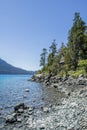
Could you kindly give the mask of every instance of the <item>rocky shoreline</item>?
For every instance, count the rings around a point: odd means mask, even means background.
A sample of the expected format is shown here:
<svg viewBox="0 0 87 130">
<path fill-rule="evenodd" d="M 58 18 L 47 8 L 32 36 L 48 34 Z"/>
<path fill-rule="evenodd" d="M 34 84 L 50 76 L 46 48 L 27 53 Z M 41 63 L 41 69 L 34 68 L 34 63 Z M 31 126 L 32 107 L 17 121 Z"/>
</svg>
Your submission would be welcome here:
<svg viewBox="0 0 87 130">
<path fill-rule="evenodd" d="M 87 130 L 87 78 L 86 78 L 82 75 L 81 75 L 76 79 L 75 79 L 70 76 L 65 77 L 61 78 L 56 76 L 49 75 L 45 76 L 41 74 L 40 74 L 32 77 L 31 81 L 38 82 L 40 82 L 46 86 L 46 87 L 53 88 L 60 93 L 65 93 L 66 96 L 61 99 L 61 102 L 59 102 L 55 104 L 49 104 L 45 106 L 42 106 L 38 109 L 28 106 L 23 103 L 21 103 L 15 106 L 14 109 L 13 113 L 12 113 L 4 118 L 5 124 L 1 126 L 0 125 L 0 130 Z"/>
</svg>

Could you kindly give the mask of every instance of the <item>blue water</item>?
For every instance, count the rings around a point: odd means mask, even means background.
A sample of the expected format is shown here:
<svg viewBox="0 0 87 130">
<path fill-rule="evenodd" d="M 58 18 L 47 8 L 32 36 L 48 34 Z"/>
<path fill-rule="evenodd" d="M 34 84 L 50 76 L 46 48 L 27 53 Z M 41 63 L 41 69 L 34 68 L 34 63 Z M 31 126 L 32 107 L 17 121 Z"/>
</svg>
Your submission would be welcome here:
<svg viewBox="0 0 87 130">
<path fill-rule="evenodd" d="M 8 112 L 8 113 L 12 110 L 15 105 L 21 102 L 26 102 L 24 103 L 31 105 L 29 106 L 34 106 L 36 107 L 42 104 L 43 104 L 42 97 L 41 99 L 42 95 L 42 88 L 41 84 L 29 81 L 27 80 L 32 77 L 30 76 L 32 75 L 0 75 L 0 109 L 2 108 L 4 110 L 0 110 L 0 113 L 2 112 L 3 113 Z M 29 92 L 25 92 L 25 89 L 29 89 Z"/>
</svg>

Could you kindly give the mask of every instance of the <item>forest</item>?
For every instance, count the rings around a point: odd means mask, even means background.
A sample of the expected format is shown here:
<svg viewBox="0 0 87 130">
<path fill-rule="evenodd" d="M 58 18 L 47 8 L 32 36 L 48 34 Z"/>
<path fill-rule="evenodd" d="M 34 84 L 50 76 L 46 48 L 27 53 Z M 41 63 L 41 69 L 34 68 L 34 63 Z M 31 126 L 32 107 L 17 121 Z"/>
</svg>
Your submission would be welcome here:
<svg viewBox="0 0 87 130">
<path fill-rule="evenodd" d="M 68 33 L 67 40 L 68 38 L 67 43 L 61 43 L 61 47 L 59 48 L 57 48 L 57 45 L 56 40 L 53 40 L 50 47 L 49 46 L 49 51 L 45 48 L 42 49 L 42 53 L 40 55 L 40 64 L 41 68 L 38 72 L 38 73 L 42 73 L 46 74 L 51 73 L 54 75 L 64 76 L 69 75 L 74 76 L 72 77 L 77 77 L 78 75 L 83 74 L 85 76 L 87 76 L 87 26 L 86 24 L 80 16 L 80 14 L 79 12 L 75 12 L 74 15 L 72 27 L 70 29 Z"/>
</svg>

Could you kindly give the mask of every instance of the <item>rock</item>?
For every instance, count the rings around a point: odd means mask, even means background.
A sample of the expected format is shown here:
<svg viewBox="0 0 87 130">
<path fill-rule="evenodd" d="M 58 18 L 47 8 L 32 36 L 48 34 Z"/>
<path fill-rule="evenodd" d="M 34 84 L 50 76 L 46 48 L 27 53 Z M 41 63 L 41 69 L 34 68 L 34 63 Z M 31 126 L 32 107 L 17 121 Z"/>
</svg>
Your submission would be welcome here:
<svg viewBox="0 0 87 130">
<path fill-rule="evenodd" d="M 68 76 L 62 78 L 62 82 L 66 82 L 64 81 L 68 80 Z"/>
<path fill-rule="evenodd" d="M 27 98 L 27 96 L 25 95 L 23 95 L 23 98 Z"/>
<path fill-rule="evenodd" d="M 34 112 L 30 111 L 28 113 L 29 115 L 33 115 L 31 114 Z"/>
<path fill-rule="evenodd" d="M 48 113 L 49 112 L 49 108 L 45 107 L 43 107 L 43 112 Z"/>
<path fill-rule="evenodd" d="M 31 115 L 26 122 L 26 124 L 30 125 L 28 126 L 32 125 L 33 120 Z"/>
<path fill-rule="evenodd" d="M 68 130 L 75 130 L 73 126 L 72 128 L 68 128 Z"/>
<path fill-rule="evenodd" d="M 83 94 L 85 91 L 86 90 L 81 90 L 79 94 Z"/>
<path fill-rule="evenodd" d="M 22 118 L 20 117 L 21 118 L 17 118 L 17 122 L 22 122 Z"/>
<path fill-rule="evenodd" d="M 24 113 L 23 115 L 25 119 L 26 118 L 29 117 L 28 113 Z"/>
<path fill-rule="evenodd" d="M 13 128 L 13 130 L 18 130 L 18 128 Z"/>
<path fill-rule="evenodd" d="M 77 107 L 79 105 L 75 102 L 71 102 L 70 105 L 71 108 Z"/>
<path fill-rule="evenodd" d="M 81 74 L 77 77 L 79 78 L 84 77 L 84 76 L 85 75 Z"/>
<path fill-rule="evenodd" d="M 25 104 L 24 103 L 20 103 L 14 107 L 14 110 L 15 112 L 19 110 L 17 109 L 23 109 L 24 111 L 25 107 Z"/>
<path fill-rule="evenodd" d="M 36 102 L 35 98 L 34 100 L 33 98 L 32 102 Z"/>
<path fill-rule="evenodd" d="M 50 85 L 48 81 L 47 83 L 44 84 L 47 86 L 49 86 Z"/>
<path fill-rule="evenodd" d="M 1 108 L 0 106 L 0 110 L 3 110 L 2 106 Z"/>
<path fill-rule="evenodd" d="M 17 112 L 20 113 L 24 113 L 24 110 L 21 108 L 19 108 Z"/>
<path fill-rule="evenodd" d="M 4 130 L 4 125 L 0 125 L 0 130 Z"/>
<path fill-rule="evenodd" d="M 43 74 L 37 74 L 33 75 L 33 76 L 31 80 L 34 81 L 39 82 L 43 82 L 44 81 L 44 77 Z"/>
<path fill-rule="evenodd" d="M 16 113 L 12 113 L 14 114 L 8 115 L 5 119 L 7 124 L 8 123 L 13 123 L 17 121 L 17 114 Z"/>
<path fill-rule="evenodd" d="M 83 117 L 79 122 L 79 123 L 81 130 L 87 130 L 87 118 L 85 118 Z"/>
<path fill-rule="evenodd" d="M 53 86 L 54 88 L 58 88 L 58 84 L 54 84 Z"/>
<path fill-rule="evenodd" d="M 66 94 L 69 96 L 72 94 L 69 92 Z"/>
<path fill-rule="evenodd" d="M 41 129 L 39 130 L 45 129 L 45 124 L 40 124 L 39 128 Z"/>
<path fill-rule="evenodd" d="M 31 115 L 32 115 L 33 111 L 33 108 L 30 107 L 28 110 L 28 114 Z"/>
<path fill-rule="evenodd" d="M 27 110 L 32 111 L 33 111 L 33 108 L 31 107 Z"/>
<path fill-rule="evenodd" d="M 77 85 L 87 85 L 87 80 L 85 78 L 81 77 L 77 79 Z"/>
<path fill-rule="evenodd" d="M 74 78 L 70 76 L 66 78 L 68 79 L 64 81 L 64 85 L 66 85 L 71 86 L 76 84 L 76 79 L 74 79 Z"/>
<path fill-rule="evenodd" d="M 29 92 L 29 89 L 25 89 L 25 92 Z"/>
</svg>

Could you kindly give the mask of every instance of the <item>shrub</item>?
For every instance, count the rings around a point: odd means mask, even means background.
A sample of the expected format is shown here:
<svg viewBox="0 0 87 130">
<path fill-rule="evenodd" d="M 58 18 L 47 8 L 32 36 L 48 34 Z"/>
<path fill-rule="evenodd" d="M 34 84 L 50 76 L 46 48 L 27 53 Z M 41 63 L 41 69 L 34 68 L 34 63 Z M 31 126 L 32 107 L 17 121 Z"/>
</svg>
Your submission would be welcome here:
<svg viewBox="0 0 87 130">
<path fill-rule="evenodd" d="M 69 70 L 69 75 L 70 75 L 75 78 L 76 78 L 81 74 L 83 74 L 85 77 L 86 74 L 84 69 L 80 69 L 82 70 L 70 71 Z"/>
<path fill-rule="evenodd" d="M 78 63 L 78 68 L 79 70 L 84 69 L 86 73 L 87 71 L 87 59 L 85 60 L 80 60 Z"/>
</svg>

